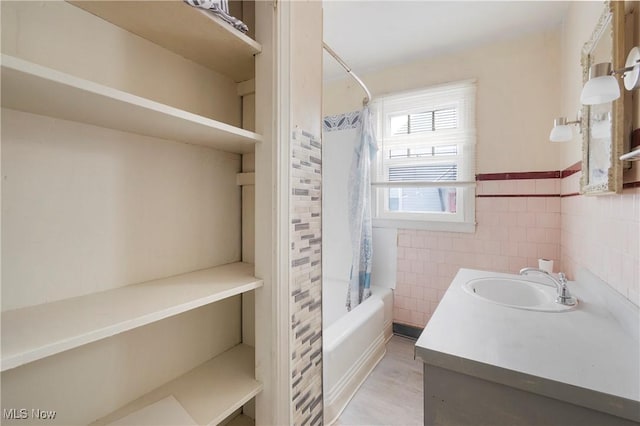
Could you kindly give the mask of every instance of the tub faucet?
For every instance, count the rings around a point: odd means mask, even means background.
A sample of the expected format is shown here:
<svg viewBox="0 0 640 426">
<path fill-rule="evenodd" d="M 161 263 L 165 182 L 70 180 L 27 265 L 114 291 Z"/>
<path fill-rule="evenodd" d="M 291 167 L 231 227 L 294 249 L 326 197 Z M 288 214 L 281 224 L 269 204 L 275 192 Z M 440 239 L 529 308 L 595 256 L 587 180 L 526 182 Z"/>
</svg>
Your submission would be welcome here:
<svg viewBox="0 0 640 426">
<path fill-rule="evenodd" d="M 532 267 L 527 267 L 529 268 L 524 268 L 519 271 L 519 275 L 526 275 L 532 272 L 538 273 L 544 275 L 552 280 L 557 290 L 557 297 L 555 300 L 555 302 L 563 305 L 572 306 L 576 305 L 577 299 L 571 295 L 569 290 L 567 286 L 567 280 L 565 274 L 561 272 L 558 275 L 557 280 L 553 275 L 546 271 L 541 269 Z"/>
</svg>

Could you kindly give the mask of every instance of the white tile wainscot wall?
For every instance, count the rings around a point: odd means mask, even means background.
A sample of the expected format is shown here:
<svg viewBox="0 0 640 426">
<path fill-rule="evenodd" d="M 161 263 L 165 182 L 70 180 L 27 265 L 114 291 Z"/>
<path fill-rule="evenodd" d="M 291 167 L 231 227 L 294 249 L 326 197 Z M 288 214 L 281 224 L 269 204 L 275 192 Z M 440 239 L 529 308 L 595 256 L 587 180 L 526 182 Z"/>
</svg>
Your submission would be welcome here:
<svg viewBox="0 0 640 426">
<path fill-rule="evenodd" d="M 522 179 L 478 181 L 476 213 L 477 224 L 476 232 L 472 234 L 415 230 L 399 230 L 398 273 L 394 302 L 394 322 L 420 327 L 424 327 L 453 279 L 459 268 L 471 268 L 513 273 L 526 266 L 537 266 L 537 259 L 541 257 L 554 259 L 556 271 L 560 269 L 560 179 Z"/>
<path fill-rule="evenodd" d="M 589 196 L 575 195 L 562 197 L 561 208 L 562 213 L 561 224 L 561 252 L 562 264 L 569 277 L 573 278 L 578 267 L 585 267 L 610 285 L 633 303 L 640 306 L 640 188 L 624 189 L 621 195 L 601 196 Z M 562 194 L 574 194 L 579 191 L 580 172 L 563 179 Z"/>
</svg>

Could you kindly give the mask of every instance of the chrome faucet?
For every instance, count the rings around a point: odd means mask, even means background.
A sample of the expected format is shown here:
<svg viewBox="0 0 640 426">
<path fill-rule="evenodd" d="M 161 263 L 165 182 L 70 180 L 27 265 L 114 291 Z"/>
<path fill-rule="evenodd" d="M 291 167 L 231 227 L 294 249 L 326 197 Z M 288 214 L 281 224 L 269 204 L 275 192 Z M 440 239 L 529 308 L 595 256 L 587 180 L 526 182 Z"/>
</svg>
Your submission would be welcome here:
<svg viewBox="0 0 640 426">
<path fill-rule="evenodd" d="M 558 280 L 553 275 L 546 271 L 541 269 L 532 267 L 527 267 L 529 268 L 524 268 L 519 271 L 519 275 L 526 275 L 531 272 L 534 272 L 542 274 L 551 279 L 556 287 L 557 291 L 557 297 L 555 300 L 555 302 L 563 305 L 572 306 L 576 305 L 577 299 L 571 295 L 569 290 L 567 286 L 567 280 L 565 274 L 561 272 L 558 275 Z"/>
</svg>

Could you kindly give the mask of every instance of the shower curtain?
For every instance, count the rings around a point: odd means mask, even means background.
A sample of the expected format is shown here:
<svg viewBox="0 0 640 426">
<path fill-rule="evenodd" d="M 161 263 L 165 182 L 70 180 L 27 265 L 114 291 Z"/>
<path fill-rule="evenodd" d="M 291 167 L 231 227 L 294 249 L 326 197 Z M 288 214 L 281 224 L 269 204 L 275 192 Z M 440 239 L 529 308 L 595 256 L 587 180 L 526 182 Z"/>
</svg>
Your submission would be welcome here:
<svg viewBox="0 0 640 426">
<path fill-rule="evenodd" d="M 374 160 L 377 148 L 371 117 L 371 112 L 368 107 L 364 107 L 361 114 L 361 126 L 358 141 L 355 148 L 352 160 L 348 184 L 348 202 L 349 220 L 352 251 L 352 258 L 350 278 L 346 304 L 349 311 L 370 296 L 370 283 L 372 263 L 372 232 L 371 209 L 371 164 Z"/>
</svg>

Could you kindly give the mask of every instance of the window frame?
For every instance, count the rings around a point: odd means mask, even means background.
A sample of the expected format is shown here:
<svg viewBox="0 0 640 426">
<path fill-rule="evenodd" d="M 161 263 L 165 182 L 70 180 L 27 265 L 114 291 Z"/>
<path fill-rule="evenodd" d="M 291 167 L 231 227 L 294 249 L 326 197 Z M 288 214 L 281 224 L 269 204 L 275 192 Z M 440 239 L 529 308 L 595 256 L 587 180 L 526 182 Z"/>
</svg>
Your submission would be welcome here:
<svg viewBox="0 0 640 426">
<path fill-rule="evenodd" d="M 378 152 L 373 166 L 372 193 L 372 202 L 373 226 L 380 227 L 406 228 L 475 233 L 475 164 L 476 131 L 475 126 L 476 80 L 463 80 L 390 95 L 376 99 L 372 104 L 378 137 Z M 384 158 L 387 151 L 397 145 L 400 149 L 409 148 L 412 141 L 420 141 L 429 146 L 441 146 L 456 145 L 458 152 L 455 156 L 431 157 L 428 162 L 423 159 L 423 164 L 430 164 L 455 159 L 459 181 L 465 182 L 457 185 L 447 180 L 445 186 L 453 186 L 457 188 L 456 213 L 438 212 L 392 212 L 387 209 L 390 189 L 404 186 L 426 187 L 437 187 L 433 181 L 419 181 L 405 182 L 395 186 L 393 181 L 385 180 L 385 172 L 389 167 L 393 167 L 394 159 Z M 391 118 L 400 115 L 422 113 L 446 108 L 448 103 L 462 109 L 458 114 L 459 128 L 412 134 L 391 135 Z M 454 100 L 447 98 L 447 92 L 454 95 L 459 92 Z M 420 186 L 420 182 L 428 183 L 428 185 Z M 416 158 L 416 163 L 420 164 L 420 159 Z M 407 163 L 411 162 L 409 157 Z"/>
</svg>

